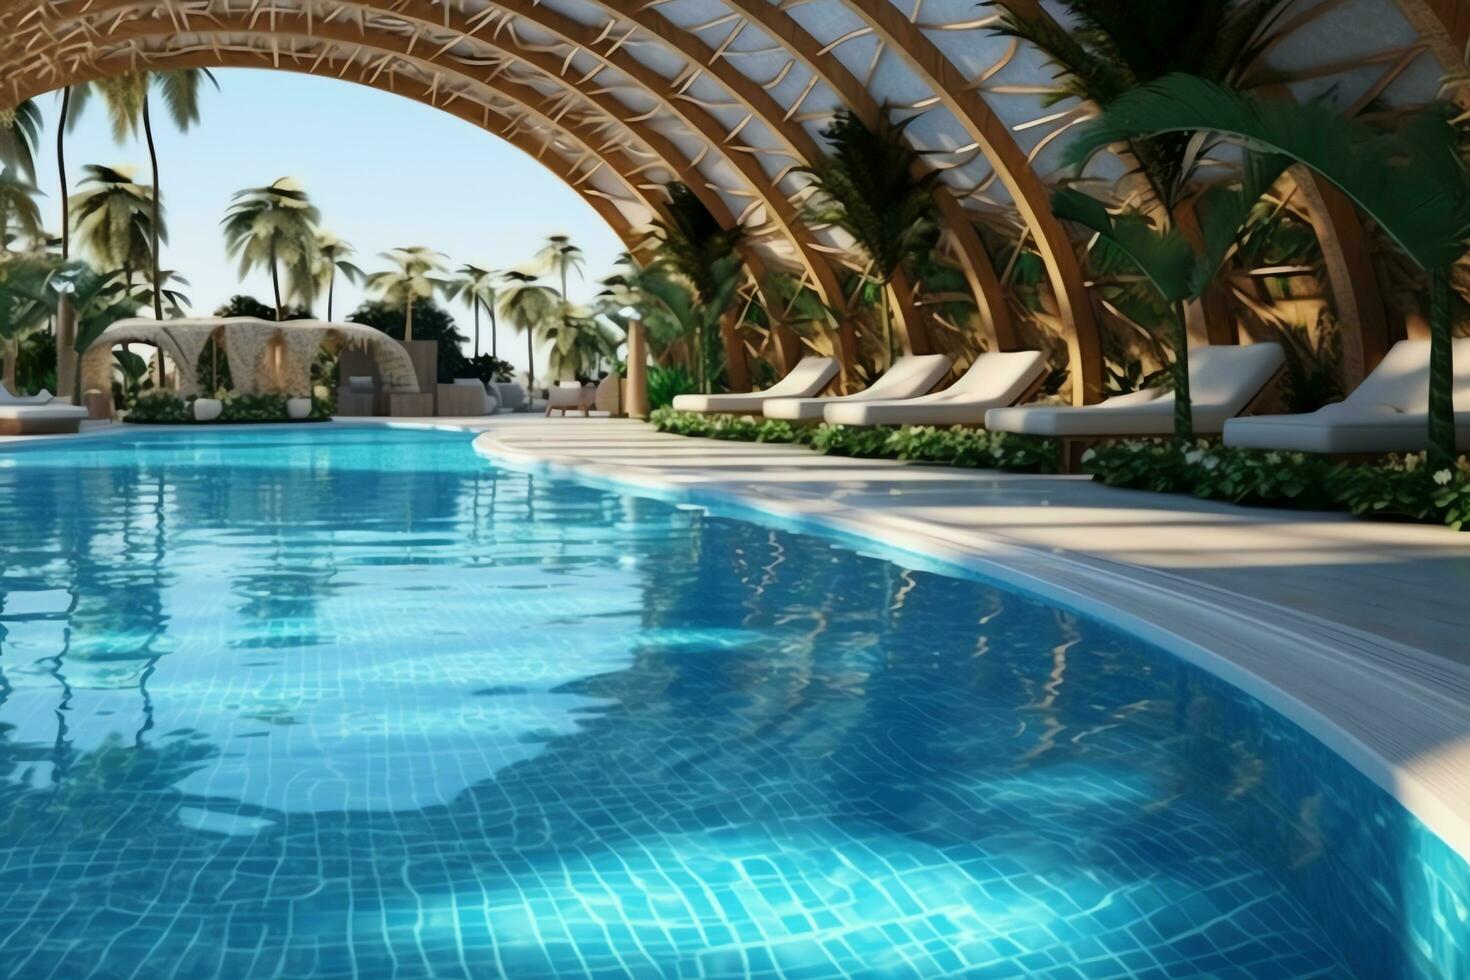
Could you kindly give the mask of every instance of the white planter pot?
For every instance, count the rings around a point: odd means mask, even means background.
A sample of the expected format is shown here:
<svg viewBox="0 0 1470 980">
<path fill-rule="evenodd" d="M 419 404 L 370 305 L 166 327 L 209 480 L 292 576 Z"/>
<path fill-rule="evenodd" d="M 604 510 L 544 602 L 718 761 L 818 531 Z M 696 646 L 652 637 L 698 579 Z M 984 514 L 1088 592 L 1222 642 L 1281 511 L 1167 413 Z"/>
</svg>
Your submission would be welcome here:
<svg viewBox="0 0 1470 980">
<path fill-rule="evenodd" d="M 294 420 L 304 420 L 310 416 L 312 408 L 312 400 L 308 398 L 290 398 L 286 404 L 288 417 Z"/>
<path fill-rule="evenodd" d="M 197 398 L 193 404 L 193 414 L 196 422 L 212 422 L 219 418 L 222 413 L 223 407 L 222 401 L 210 398 Z"/>
</svg>

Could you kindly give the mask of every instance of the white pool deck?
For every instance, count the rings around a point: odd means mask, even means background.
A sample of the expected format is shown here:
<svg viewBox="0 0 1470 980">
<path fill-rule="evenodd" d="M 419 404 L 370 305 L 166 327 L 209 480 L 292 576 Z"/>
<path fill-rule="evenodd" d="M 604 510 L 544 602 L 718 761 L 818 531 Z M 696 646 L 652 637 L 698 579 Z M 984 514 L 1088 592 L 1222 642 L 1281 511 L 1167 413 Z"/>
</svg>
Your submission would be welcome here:
<svg viewBox="0 0 1470 980">
<path fill-rule="evenodd" d="M 1226 678 L 1295 720 L 1379 782 L 1463 855 L 1470 859 L 1470 536 L 1435 527 L 1236 506 L 1102 487 L 1084 478 L 1022 475 L 823 456 L 801 447 L 716 441 L 664 435 L 634 421 L 515 415 L 481 419 L 394 420 L 480 432 L 475 447 L 497 462 L 696 503 L 729 504 L 854 534 L 961 565 L 1113 621 Z M 107 435 L 138 429 L 116 425 L 88 430 Z M 331 424 L 381 424 L 384 419 Z"/>
</svg>

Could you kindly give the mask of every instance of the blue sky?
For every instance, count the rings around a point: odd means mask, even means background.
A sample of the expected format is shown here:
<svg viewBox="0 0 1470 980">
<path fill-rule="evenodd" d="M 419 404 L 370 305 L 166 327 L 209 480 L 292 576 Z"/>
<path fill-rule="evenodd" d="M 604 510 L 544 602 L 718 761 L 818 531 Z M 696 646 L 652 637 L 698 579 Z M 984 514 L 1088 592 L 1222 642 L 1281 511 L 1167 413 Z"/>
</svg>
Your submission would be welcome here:
<svg viewBox="0 0 1470 980">
<path fill-rule="evenodd" d="M 235 191 L 289 176 L 299 179 L 323 213 L 323 224 L 358 248 L 358 264 L 370 272 L 386 264 L 377 254 L 396 246 L 426 245 L 448 255 L 452 266 L 466 261 L 503 269 L 526 264 L 548 234 L 566 233 L 588 253 L 584 280 L 571 283 L 572 300 L 589 299 L 623 247 L 617 237 L 577 195 L 532 158 L 494 136 L 452 116 L 396 96 L 341 81 L 258 70 L 236 69 L 215 72 L 221 88 L 205 95 L 202 124 L 181 136 L 163 116 L 155 122 L 169 235 L 162 263 L 189 278 L 194 311 L 206 315 L 235 292 L 248 292 L 269 303 L 270 279 L 259 272 L 240 282 L 236 264 L 227 259 L 218 226 Z M 69 175 L 75 187 L 85 163 L 133 164 L 138 181 L 149 181 L 146 146 L 115 143 L 102 106 L 94 102 L 66 143 Z M 37 163 L 43 211 L 52 230 L 60 226 L 54 143 L 59 96 L 38 100 L 48 121 Z M 524 368 L 525 339 L 502 327 L 499 353 Z M 358 304 L 363 290 L 340 281 L 336 309 L 339 319 Z M 472 321 L 468 308 L 451 309 L 468 337 Z M 481 348 L 491 349 L 485 322 Z"/>
</svg>

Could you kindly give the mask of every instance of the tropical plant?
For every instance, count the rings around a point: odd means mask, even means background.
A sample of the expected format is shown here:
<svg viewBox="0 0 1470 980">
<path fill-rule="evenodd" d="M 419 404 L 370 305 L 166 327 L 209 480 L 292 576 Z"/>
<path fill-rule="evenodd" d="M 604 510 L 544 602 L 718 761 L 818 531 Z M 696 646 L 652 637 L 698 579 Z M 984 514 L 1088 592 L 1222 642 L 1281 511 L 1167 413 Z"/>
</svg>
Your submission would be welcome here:
<svg viewBox="0 0 1470 980">
<path fill-rule="evenodd" d="M 549 349 L 548 372 L 555 378 L 568 380 L 595 377 L 599 374 L 603 360 L 615 361 L 618 349 L 624 339 L 622 332 L 614 325 L 591 311 L 564 305 L 559 316 L 553 316 L 542 322 L 538 329 L 538 340 Z"/>
<path fill-rule="evenodd" d="M 321 216 L 305 191 L 293 178 L 280 178 L 268 186 L 243 190 L 234 194 L 234 202 L 222 223 L 229 255 L 240 259 L 240 274 L 242 278 L 256 267 L 267 267 L 271 275 L 277 320 L 285 319 L 285 307 L 282 294 L 281 262 L 286 263 L 299 284 L 312 276 L 316 261 L 316 228 Z"/>
<path fill-rule="evenodd" d="M 480 315 L 482 307 L 489 312 L 491 323 L 492 346 L 491 357 L 498 359 L 497 316 L 496 309 L 498 272 L 470 264 L 465 264 L 458 269 L 448 285 L 450 300 L 461 300 L 472 309 L 474 318 L 473 357 L 479 357 L 481 348 L 480 335 Z"/>
<path fill-rule="evenodd" d="M 568 295 L 569 283 L 569 273 L 573 271 L 580 272 L 584 264 L 583 251 L 565 235 L 553 235 L 548 237 L 547 242 L 537 254 L 536 259 L 549 273 L 559 277 L 561 286 L 560 293 L 564 302 L 571 302 Z"/>
<path fill-rule="evenodd" d="M 348 259 L 356 253 L 354 247 L 333 233 L 319 228 L 316 233 L 316 276 L 311 286 L 313 295 L 320 289 L 324 280 L 327 297 L 327 321 L 333 321 L 334 311 L 335 281 L 339 273 L 355 284 L 363 278 L 364 272 Z"/>
<path fill-rule="evenodd" d="M 421 245 L 394 249 L 381 255 L 393 264 L 393 268 L 368 275 L 367 286 L 378 293 L 383 302 L 403 308 L 405 315 L 405 341 L 413 341 L 413 316 L 415 303 L 431 299 L 445 284 L 434 274 L 445 270 L 441 254 Z"/>
<path fill-rule="evenodd" d="M 715 331 L 704 328 L 707 323 L 717 324 L 725 317 L 746 274 L 740 248 L 745 240 L 745 231 L 739 227 L 725 229 L 687 185 L 676 181 L 667 185 L 669 219 L 654 221 L 654 260 L 650 269 L 657 275 L 682 280 L 690 286 L 702 314 L 690 320 L 696 331 L 693 337 L 695 376 L 702 391 L 711 390 L 711 364 L 716 355 L 712 349 Z"/>
<path fill-rule="evenodd" d="M 1095 233 L 1098 241 L 1124 255 L 1136 265 L 1170 310 L 1172 361 L 1176 439 L 1193 439 L 1187 331 L 1184 308 L 1187 300 L 1198 299 L 1219 272 L 1253 204 L 1284 171 L 1289 161 L 1281 155 L 1262 155 L 1247 150 L 1240 190 L 1217 186 L 1203 196 L 1200 218 L 1202 245 L 1198 252 L 1174 226 L 1160 231 L 1137 211 L 1112 215 L 1102 203 L 1074 189 L 1067 188 L 1054 193 L 1051 205 L 1057 217 L 1075 222 Z"/>
<path fill-rule="evenodd" d="M 36 201 L 37 188 L 17 174 L 11 167 L 5 167 L 0 173 L 0 252 L 8 251 L 12 243 L 20 239 L 33 243 L 45 237 L 41 213 Z"/>
<path fill-rule="evenodd" d="M 919 168 L 920 156 L 904 135 L 916 115 L 895 124 L 885 110 L 874 128 L 848 109 L 842 109 L 821 134 L 830 146 L 829 154 L 802 170 L 812 176 L 814 191 L 807 203 L 808 221 L 836 226 L 847 232 L 867 259 L 862 276 L 879 290 L 884 343 L 888 358 L 893 358 L 890 286 L 906 260 L 923 246 L 935 229 L 932 188 L 939 171 Z"/>
<path fill-rule="evenodd" d="M 1026 0 L 989 0 L 1004 12 L 991 27 L 992 34 L 1023 39 L 1042 52 L 1059 70 L 1058 84 L 1045 101 L 1050 105 L 1072 96 L 1103 108 L 1132 89 L 1183 70 L 1232 88 L 1239 88 L 1274 40 L 1270 29 L 1290 0 L 1197 0 L 1191 3 L 1159 3 L 1154 0 L 1062 0 L 1067 27 L 1040 5 Z M 1173 223 L 1176 207 L 1187 193 L 1193 171 L 1203 157 L 1191 151 L 1187 134 L 1130 137 L 1122 143 L 1168 223 Z"/>
<path fill-rule="evenodd" d="M 76 316 L 76 328 L 73 343 L 74 352 L 73 399 L 75 404 L 81 404 L 81 373 L 82 357 L 97 341 L 105 330 L 115 322 L 135 314 L 138 300 L 135 294 L 122 280 L 119 272 L 101 272 L 83 263 L 69 263 L 53 277 L 52 288 L 68 297 Z"/>
<path fill-rule="evenodd" d="M 414 333 L 420 340 L 435 343 L 437 352 L 436 377 L 439 382 L 450 383 L 456 378 L 468 376 L 469 362 L 462 351 L 467 337 L 460 333 L 452 316 L 430 298 L 416 303 L 414 309 Z M 400 341 L 405 340 L 407 335 L 406 308 L 394 302 L 382 301 L 368 301 L 363 303 L 348 317 L 348 321 L 373 327 Z"/>
<path fill-rule="evenodd" d="M 658 268 L 650 269 L 640 280 L 640 288 L 645 299 L 645 322 L 653 322 L 683 338 L 692 338 L 696 356 L 691 357 L 699 390 L 710 393 L 717 365 L 710 362 L 716 351 L 705 340 L 717 332 L 720 320 L 730 305 L 743 278 L 742 262 L 738 255 L 730 255 L 716 262 L 710 271 L 716 284 L 716 291 L 709 302 L 704 302 L 680 280 L 667 276 Z"/>
<path fill-rule="evenodd" d="M 51 312 L 45 298 L 46 285 L 55 265 L 46 257 L 34 255 L 10 255 L 0 260 L 0 342 L 3 346 L 3 374 L 0 378 L 11 392 L 16 390 L 16 375 L 20 341 L 27 334 L 44 326 Z"/>
<path fill-rule="evenodd" d="M 40 110 L 33 100 L 28 99 L 0 117 L 0 166 L 18 170 L 29 178 L 33 184 L 36 177 L 34 153 L 39 140 L 42 123 Z"/>
<path fill-rule="evenodd" d="M 650 368 L 647 375 L 647 387 L 649 407 L 654 411 L 670 408 L 675 397 L 679 395 L 698 391 L 693 379 L 683 365 L 656 365 Z"/>
<path fill-rule="evenodd" d="M 68 90 L 64 97 L 63 131 L 69 120 L 79 116 L 94 88 L 105 102 L 115 138 L 120 142 L 142 130 L 149 153 L 153 187 L 149 250 L 151 261 L 152 300 L 156 319 L 163 319 L 164 283 L 161 266 L 161 241 L 165 238 L 162 211 L 159 161 L 152 123 L 152 89 L 158 88 L 170 117 L 180 131 L 186 131 L 200 120 L 200 95 L 206 81 L 218 87 L 214 76 L 206 69 L 180 69 L 163 71 L 136 71 L 110 77 Z"/>
<path fill-rule="evenodd" d="M 534 351 L 535 336 L 545 323 L 560 314 L 563 299 L 553 288 L 538 283 L 539 277 L 530 273 L 513 270 L 502 275 L 505 286 L 499 293 L 500 311 L 516 330 L 526 334 L 528 361 L 527 367 L 528 389 L 533 389 L 535 382 Z"/>
<path fill-rule="evenodd" d="M 83 168 L 86 175 L 77 194 L 72 200 L 72 219 L 75 233 L 84 249 L 101 270 L 122 272 L 124 287 L 131 289 L 135 272 L 149 260 L 150 242 L 153 236 L 153 189 L 134 182 L 131 168 L 88 165 Z"/>
<path fill-rule="evenodd" d="M 1385 133 L 1344 118 L 1323 105 L 1257 100 L 1196 77 L 1176 74 L 1131 91 L 1108 106 L 1099 119 L 1085 127 L 1069 150 L 1072 162 L 1081 164 L 1106 145 L 1135 136 L 1168 133 L 1209 134 L 1250 148 L 1249 158 L 1261 161 L 1264 152 L 1281 161 L 1305 165 L 1341 190 L 1430 277 L 1429 458 L 1435 470 L 1452 462 L 1455 450 L 1450 295 L 1450 269 L 1463 253 L 1470 216 L 1470 184 L 1458 154 L 1458 137 L 1448 109 L 1436 106 L 1412 116 L 1400 129 Z M 1216 202 L 1232 208 L 1249 207 L 1249 203 L 1222 201 Z M 1208 227 L 1205 232 L 1207 250 L 1214 247 Z"/>
</svg>

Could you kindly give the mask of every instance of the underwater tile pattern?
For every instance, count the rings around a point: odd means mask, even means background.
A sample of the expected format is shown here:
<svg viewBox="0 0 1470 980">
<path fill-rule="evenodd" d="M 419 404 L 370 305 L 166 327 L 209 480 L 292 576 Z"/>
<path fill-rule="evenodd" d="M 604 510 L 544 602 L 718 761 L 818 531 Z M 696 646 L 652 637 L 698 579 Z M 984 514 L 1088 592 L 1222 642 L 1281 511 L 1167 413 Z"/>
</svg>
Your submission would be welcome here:
<svg viewBox="0 0 1470 980">
<path fill-rule="evenodd" d="M 1469 971 L 1465 865 L 1383 793 L 1297 729 L 1222 683 L 1112 628 L 989 584 L 831 540 L 490 467 L 460 434 L 399 430 L 258 430 L 137 436 L 0 453 L 0 977 L 409 977 L 1454 977 Z"/>
</svg>

